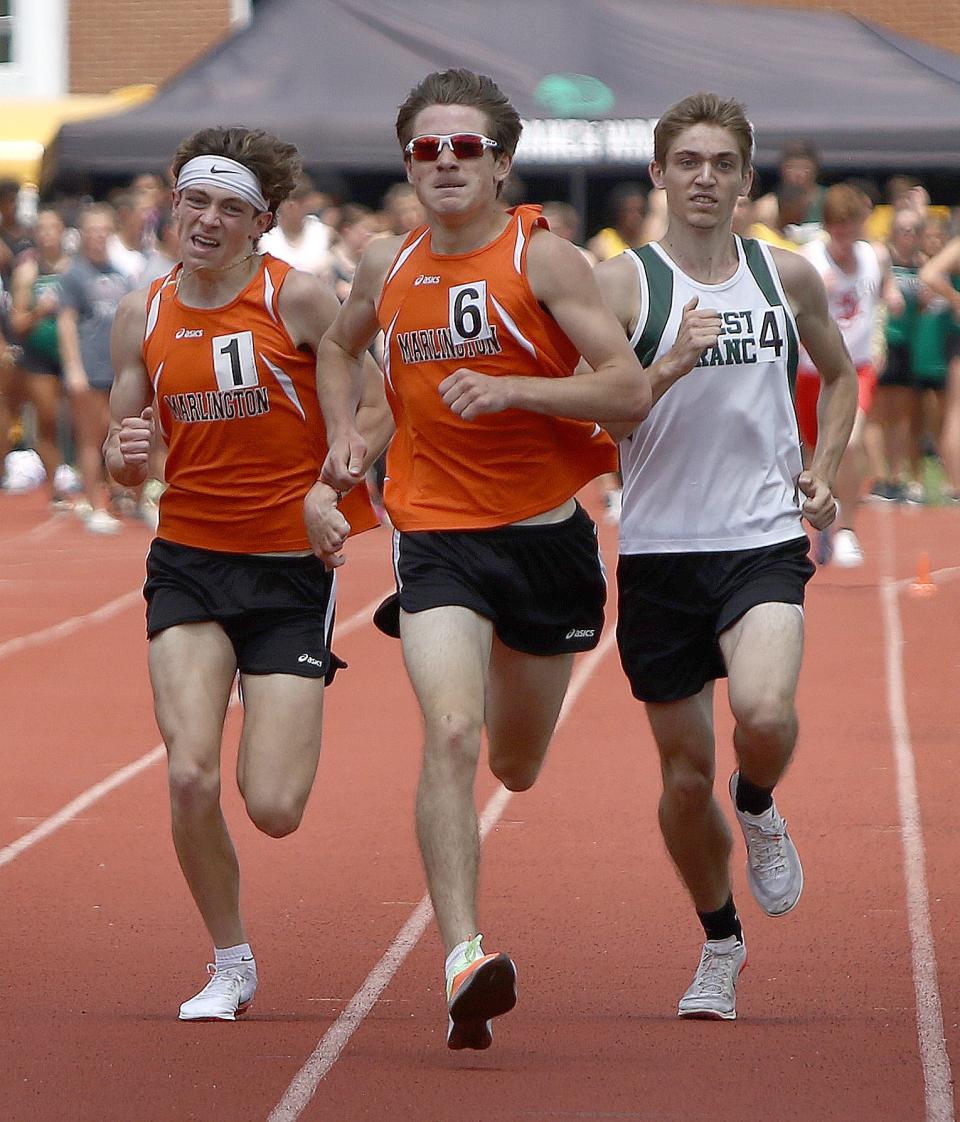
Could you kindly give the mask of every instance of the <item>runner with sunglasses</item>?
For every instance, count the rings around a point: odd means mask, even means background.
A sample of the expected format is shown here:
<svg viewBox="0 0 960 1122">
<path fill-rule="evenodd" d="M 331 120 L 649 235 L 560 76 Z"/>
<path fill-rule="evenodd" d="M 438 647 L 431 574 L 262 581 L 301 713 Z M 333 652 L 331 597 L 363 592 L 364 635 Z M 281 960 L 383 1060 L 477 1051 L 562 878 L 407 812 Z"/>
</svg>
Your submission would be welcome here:
<svg viewBox="0 0 960 1122">
<path fill-rule="evenodd" d="M 487 732 L 489 767 L 510 791 L 526 791 L 538 775 L 565 696 L 575 653 L 596 647 L 601 632 L 606 591 L 595 526 L 573 497 L 586 482 L 617 467 L 614 446 L 593 420 L 640 420 L 650 402 L 649 381 L 601 296 L 579 249 L 549 232 L 536 206 L 505 210 L 498 201 L 522 129 L 517 113 L 491 79 L 461 69 L 430 74 L 401 105 L 396 125 L 407 173 L 425 210 L 426 224 L 403 238 L 378 239 L 365 251 L 350 294 L 319 351 L 320 395 L 331 447 L 323 476 L 341 491 L 359 483 L 368 452 L 353 420 L 360 386 L 358 361 L 378 330 L 385 331 L 387 393 L 398 430 L 388 453 L 384 502 L 395 528 L 393 547 L 398 593 L 376 615 L 380 628 L 401 637 L 404 660 L 422 712 L 426 736 L 415 812 L 418 840 L 445 950 L 449 1048 L 484 1049 L 492 1042 L 490 1020 L 514 1007 L 517 971 L 510 956 L 483 952 L 476 908 L 479 844 L 473 790 L 483 728 Z M 570 378 L 582 353 L 593 372 Z"/>
<path fill-rule="evenodd" d="M 359 490 L 339 507 L 336 490 L 317 480 L 326 451 L 316 390 L 315 351 L 339 304 L 329 286 L 256 248 L 295 183 L 300 164 L 297 149 L 260 130 L 210 128 L 182 142 L 173 160 L 179 263 L 166 275 L 125 298 L 119 307 L 112 338 L 115 375 L 110 401 L 112 420 L 104 451 L 108 468 L 116 481 L 132 487 L 144 479 L 155 424 L 169 447 L 166 490 L 160 500 L 159 531 L 146 560 L 148 658 L 157 719 L 166 747 L 173 838 L 180 866 L 216 950 L 206 987 L 179 1007 L 181 1021 L 232 1021 L 249 1006 L 257 986 L 257 969 L 239 906 L 239 865 L 220 806 L 220 739 L 237 672 L 244 706 L 236 775 L 248 815 L 261 832 L 280 838 L 297 830 L 314 780 L 320 750 L 324 687 L 338 664 L 330 649 L 336 596 L 335 568 L 342 556 L 331 556 L 327 568 L 313 556 L 304 526 L 305 512 L 314 539 L 338 538 L 377 524 L 365 493 Z M 368 358 L 362 374 L 365 387 L 357 420 L 375 456 L 393 431 L 376 364 Z"/>
</svg>

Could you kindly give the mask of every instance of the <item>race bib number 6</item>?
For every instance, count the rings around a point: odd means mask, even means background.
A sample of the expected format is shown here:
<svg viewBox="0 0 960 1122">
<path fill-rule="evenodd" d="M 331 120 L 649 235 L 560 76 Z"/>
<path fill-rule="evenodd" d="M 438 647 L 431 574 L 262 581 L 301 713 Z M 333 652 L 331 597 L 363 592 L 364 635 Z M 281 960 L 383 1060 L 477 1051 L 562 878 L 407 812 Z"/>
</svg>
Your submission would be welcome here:
<svg viewBox="0 0 960 1122">
<path fill-rule="evenodd" d="M 460 345 L 479 340 L 490 339 L 492 334 L 487 313 L 487 282 L 483 280 L 452 287 L 449 291 L 449 326 L 453 343 Z"/>
</svg>

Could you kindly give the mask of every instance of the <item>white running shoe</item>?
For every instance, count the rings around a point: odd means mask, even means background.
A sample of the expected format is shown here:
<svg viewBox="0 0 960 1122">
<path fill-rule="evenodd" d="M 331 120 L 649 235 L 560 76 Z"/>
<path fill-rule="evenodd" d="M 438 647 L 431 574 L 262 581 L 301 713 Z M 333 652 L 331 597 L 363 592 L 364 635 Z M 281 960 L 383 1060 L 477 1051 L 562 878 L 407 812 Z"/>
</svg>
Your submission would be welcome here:
<svg viewBox="0 0 960 1122">
<path fill-rule="evenodd" d="M 854 532 L 849 529 L 838 529 L 833 537 L 832 563 L 839 567 L 860 567 L 864 562 L 864 555 L 859 542 Z"/>
<path fill-rule="evenodd" d="M 247 1011 L 253 999 L 257 986 L 256 962 L 252 959 L 218 968 L 213 964 L 208 964 L 207 969 L 211 976 L 209 982 L 200 992 L 180 1006 L 179 1019 L 187 1021 L 232 1021 Z"/>
<path fill-rule="evenodd" d="M 105 509 L 94 509 L 83 518 L 85 528 L 90 532 L 98 534 L 106 534 L 110 535 L 118 533 L 122 527 L 122 523 Z"/>
<path fill-rule="evenodd" d="M 729 786 L 730 793 L 747 848 L 747 878 L 749 887 L 756 901 L 767 914 L 773 916 L 784 915 L 795 907 L 801 896 L 804 881 L 802 867 L 796 847 L 788 835 L 786 821 L 778 812 L 775 803 L 762 815 L 753 815 L 739 810 L 736 805 L 736 795 L 739 772 L 735 771 L 731 776 Z"/>
<path fill-rule="evenodd" d="M 678 1006 L 678 1016 L 682 1018 L 731 1020 L 736 1019 L 736 988 L 738 977 L 746 966 L 747 956 L 745 944 L 733 935 L 725 939 L 704 942 L 700 960 L 693 982 L 681 999 Z"/>
</svg>

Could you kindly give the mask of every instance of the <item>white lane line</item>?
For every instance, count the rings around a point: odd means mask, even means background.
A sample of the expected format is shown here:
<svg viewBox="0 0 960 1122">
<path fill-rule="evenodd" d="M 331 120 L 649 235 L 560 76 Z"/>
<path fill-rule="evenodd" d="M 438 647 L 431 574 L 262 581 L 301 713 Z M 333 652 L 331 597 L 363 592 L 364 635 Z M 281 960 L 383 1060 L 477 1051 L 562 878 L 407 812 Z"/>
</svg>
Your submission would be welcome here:
<svg viewBox="0 0 960 1122">
<path fill-rule="evenodd" d="M 109 793 L 165 757 L 165 749 L 162 743 L 130 763 L 119 769 L 81 794 L 21 837 L 0 849 L 0 867 L 7 865 L 27 850 L 75 819 L 85 810 Z M 384 597 L 380 596 L 373 600 L 335 629 L 335 636 L 338 641 L 372 620 L 372 613 Z M 236 704 L 238 699 L 235 690 L 230 702 L 229 708 Z"/>
<path fill-rule="evenodd" d="M 0 548 L 10 546 L 18 548 L 27 543 L 39 540 L 44 540 L 50 537 L 55 529 L 66 521 L 68 512 L 57 512 L 38 524 L 24 531 L 0 540 Z"/>
<path fill-rule="evenodd" d="M 139 587 L 123 595 L 88 613 L 72 617 L 46 628 L 0 642 L 0 659 L 9 657 L 25 649 L 73 634 L 88 624 L 102 622 L 115 616 L 138 601 L 143 602 L 141 588 Z"/>
<path fill-rule="evenodd" d="M 0 867 L 9 864 L 24 852 L 61 828 L 111 791 L 125 783 L 144 770 L 163 759 L 165 752 L 162 743 L 131 763 L 121 768 L 74 799 L 27 833 L 0 850 Z"/>
<path fill-rule="evenodd" d="M 908 923 L 917 1011 L 917 1028 L 924 1085 L 926 1122 L 955 1122 L 951 1067 L 946 1044 L 925 864 L 925 851 L 915 763 L 906 704 L 902 653 L 904 642 L 898 592 L 903 583 L 892 580 L 893 560 L 892 528 L 888 518 L 880 518 L 883 535 L 880 595 L 884 625 L 888 713 L 891 729 L 897 780 L 897 792 L 903 849 Z"/>
<path fill-rule="evenodd" d="M 269 1115 L 268 1122 L 294 1122 L 309 1104 L 319 1085 L 335 1064 L 345 1046 L 375 1005 L 379 997 L 422 936 L 433 915 L 429 897 L 425 894 L 345 1009 L 326 1033 L 288 1087 L 282 1099 Z M 600 644 L 580 661 L 571 680 L 557 723 L 557 729 L 561 726 L 587 683 L 615 641 L 615 629 L 608 623 L 608 629 Z M 513 794 L 501 785 L 488 802 L 480 818 L 481 842 L 500 819 Z"/>
</svg>

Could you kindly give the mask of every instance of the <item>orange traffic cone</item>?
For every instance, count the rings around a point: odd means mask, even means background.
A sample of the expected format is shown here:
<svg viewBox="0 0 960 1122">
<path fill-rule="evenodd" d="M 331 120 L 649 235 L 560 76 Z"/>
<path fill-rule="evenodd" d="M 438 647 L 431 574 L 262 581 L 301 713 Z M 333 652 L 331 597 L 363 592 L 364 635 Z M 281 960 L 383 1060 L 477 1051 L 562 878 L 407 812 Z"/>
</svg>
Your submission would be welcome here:
<svg viewBox="0 0 960 1122">
<path fill-rule="evenodd" d="M 917 574 L 910 587 L 911 594 L 920 597 L 928 597 L 933 595 L 938 591 L 931 578 L 929 559 L 927 552 L 921 552 L 918 557 Z"/>
</svg>

